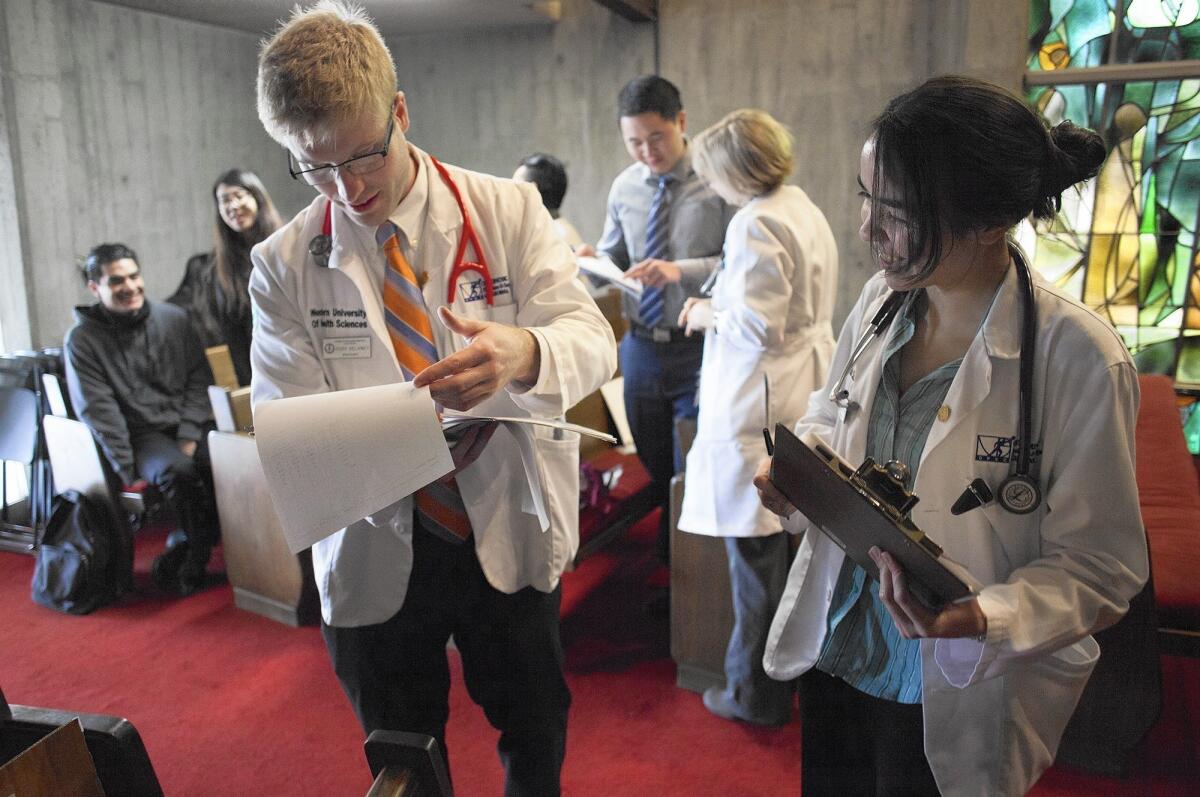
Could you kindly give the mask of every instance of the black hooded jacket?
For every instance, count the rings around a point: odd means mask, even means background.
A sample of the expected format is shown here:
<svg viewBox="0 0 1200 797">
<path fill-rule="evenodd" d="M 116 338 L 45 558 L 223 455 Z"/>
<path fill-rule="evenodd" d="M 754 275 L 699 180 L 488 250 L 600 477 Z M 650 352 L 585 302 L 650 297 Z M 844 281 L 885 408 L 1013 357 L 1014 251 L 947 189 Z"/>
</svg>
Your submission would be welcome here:
<svg viewBox="0 0 1200 797">
<path fill-rule="evenodd" d="M 88 425 L 106 456 L 126 485 L 137 479 L 131 436 L 148 429 L 174 435 L 179 440 L 199 440 L 212 412 L 206 389 L 212 382 L 211 372 L 200 342 L 188 320 L 186 312 L 175 305 L 146 301 L 141 310 L 131 314 L 112 313 L 99 304 L 75 307 L 76 324 L 66 335 L 64 347 L 68 391 L 77 416 Z"/>
</svg>

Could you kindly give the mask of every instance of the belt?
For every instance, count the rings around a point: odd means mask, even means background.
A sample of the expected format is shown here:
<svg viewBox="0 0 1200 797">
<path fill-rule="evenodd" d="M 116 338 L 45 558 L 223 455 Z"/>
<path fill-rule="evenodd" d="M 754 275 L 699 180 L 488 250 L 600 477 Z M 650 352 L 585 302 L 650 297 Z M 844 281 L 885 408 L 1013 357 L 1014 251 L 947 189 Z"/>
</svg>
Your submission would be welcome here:
<svg viewBox="0 0 1200 797">
<path fill-rule="evenodd" d="M 634 322 L 630 322 L 630 331 L 637 338 L 660 343 L 688 341 L 701 341 L 703 336 L 697 335 L 692 338 L 687 337 L 683 328 L 648 327 Z"/>
</svg>

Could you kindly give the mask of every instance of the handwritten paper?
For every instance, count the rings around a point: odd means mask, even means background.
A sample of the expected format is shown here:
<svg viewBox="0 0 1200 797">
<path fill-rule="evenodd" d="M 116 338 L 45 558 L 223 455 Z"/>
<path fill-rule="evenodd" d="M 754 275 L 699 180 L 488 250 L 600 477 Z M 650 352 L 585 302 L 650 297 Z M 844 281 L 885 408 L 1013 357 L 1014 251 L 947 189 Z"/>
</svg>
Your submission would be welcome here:
<svg viewBox="0 0 1200 797">
<path fill-rule="evenodd" d="M 255 437 L 266 480 L 291 552 L 298 552 L 351 524 L 390 505 L 453 470 L 454 466 L 428 388 L 416 389 L 408 382 L 269 401 L 258 406 L 255 412 Z"/>
</svg>

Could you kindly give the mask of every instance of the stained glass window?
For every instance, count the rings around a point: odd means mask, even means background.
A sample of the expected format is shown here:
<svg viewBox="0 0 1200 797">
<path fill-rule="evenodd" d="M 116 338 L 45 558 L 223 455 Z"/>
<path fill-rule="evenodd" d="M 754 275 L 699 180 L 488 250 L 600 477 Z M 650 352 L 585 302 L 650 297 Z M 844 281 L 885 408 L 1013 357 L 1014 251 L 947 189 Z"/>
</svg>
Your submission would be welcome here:
<svg viewBox="0 0 1200 797">
<path fill-rule="evenodd" d="M 1200 251 L 1196 237 L 1200 220 L 1200 35 L 1200 0 L 1032 0 L 1027 96 L 1053 124 L 1066 118 L 1100 132 L 1110 149 L 1101 173 L 1080 191 L 1064 193 L 1062 211 L 1054 221 L 1039 226 L 1033 253 L 1035 268 L 1109 319 L 1124 337 L 1143 372 L 1174 374 L 1180 382 L 1200 382 Z"/>
</svg>

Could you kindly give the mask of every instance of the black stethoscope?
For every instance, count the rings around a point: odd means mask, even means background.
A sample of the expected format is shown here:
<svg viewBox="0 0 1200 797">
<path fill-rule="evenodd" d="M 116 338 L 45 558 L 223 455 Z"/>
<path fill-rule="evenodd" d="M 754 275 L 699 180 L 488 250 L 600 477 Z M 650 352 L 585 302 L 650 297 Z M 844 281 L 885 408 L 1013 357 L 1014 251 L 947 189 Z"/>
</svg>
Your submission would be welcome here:
<svg viewBox="0 0 1200 797">
<path fill-rule="evenodd" d="M 1007 511 L 1017 514 L 1027 514 L 1035 510 L 1041 503 L 1041 488 L 1030 474 L 1032 450 L 1032 402 L 1033 364 L 1036 342 L 1036 310 L 1033 286 L 1028 264 L 1019 249 L 1009 246 L 1015 264 L 1022 304 L 1022 332 L 1019 371 L 1019 436 L 1011 442 L 1017 451 L 1015 468 L 1000 485 L 996 495 L 982 478 L 974 479 L 950 508 L 953 515 L 959 515 L 995 500 Z M 845 385 L 855 365 L 872 342 L 888 328 L 904 302 L 907 292 L 893 291 L 880 307 L 854 345 L 849 359 L 829 393 L 828 399 L 846 410 L 857 404 L 851 401 Z"/>
<path fill-rule="evenodd" d="M 474 271 L 481 277 L 487 306 L 494 306 L 494 287 L 484 253 L 474 229 L 471 218 L 457 186 L 443 165 L 436 158 L 429 156 L 437 171 L 451 191 L 460 209 L 463 221 L 463 229 L 448 280 L 447 304 L 453 304 L 455 288 L 460 277 L 468 271 Z M 328 201 L 325 208 L 321 233 L 310 240 L 308 251 L 318 266 L 324 268 L 329 267 L 329 256 L 333 248 L 331 217 L 333 201 Z M 465 259 L 467 243 L 474 247 L 478 262 L 472 262 Z"/>
</svg>

